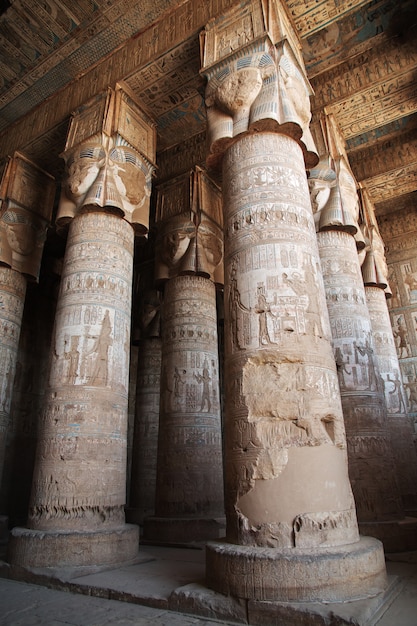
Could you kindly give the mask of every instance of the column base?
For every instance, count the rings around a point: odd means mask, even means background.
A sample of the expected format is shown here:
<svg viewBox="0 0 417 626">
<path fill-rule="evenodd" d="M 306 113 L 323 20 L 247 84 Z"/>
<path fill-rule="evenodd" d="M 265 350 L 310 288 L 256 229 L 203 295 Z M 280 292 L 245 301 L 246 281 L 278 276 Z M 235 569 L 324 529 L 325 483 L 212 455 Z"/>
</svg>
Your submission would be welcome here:
<svg viewBox="0 0 417 626">
<path fill-rule="evenodd" d="M 149 517 L 144 520 L 144 539 L 149 542 L 169 544 L 187 544 L 193 542 L 198 542 L 219 539 L 225 535 L 225 531 L 226 525 L 225 518 L 175 518 Z"/>
<path fill-rule="evenodd" d="M 366 522 L 358 522 L 359 530 L 362 535 L 374 537 L 382 542 L 385 552 L 390 553 L 396 552 L 413 551 L 417 550 L 417 518 L 411 517 L 404 517 L 403 519 L 397 520 Z"/>
<path fill-rule="evenodd" d="M 317 548 L 305 549 L 299 548 L 283 549 L 243 546 L 225 543 L 209 543 L 206 547 L 206 584 L 212 589 L 225 595 L 251 600 L 268 601 L 301 602 L 319 601 L 324 602 L 337 602 L 372 597 L 385 590 L 388 584 L 382 543 L 372 537 L 362 537 L 356 543 L 328 548 Z"/>
<path fill-rule="evenodd" d="M 10 532 L 7 554 L 7 559 L 10 564 L 27 568 L 36 567 L 105 565 L 119 563 L 132 560 L 137 556 L 139 543 L 139 528 L 135 525 L 124 524 L 126 525 L 108 530 L 92 531 L 42 531 L 16 527 Z"/>
</svg>

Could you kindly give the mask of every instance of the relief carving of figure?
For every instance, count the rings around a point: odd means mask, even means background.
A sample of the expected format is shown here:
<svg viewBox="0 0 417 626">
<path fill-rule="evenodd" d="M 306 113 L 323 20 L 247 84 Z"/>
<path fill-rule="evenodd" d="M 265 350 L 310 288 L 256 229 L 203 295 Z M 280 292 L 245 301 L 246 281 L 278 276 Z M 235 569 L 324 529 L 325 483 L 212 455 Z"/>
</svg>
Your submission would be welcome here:
<svg viewBox="0 0 417 626">
<path fill-rule="evenodd" d="M 239 350 L 244 349 L 243 340 L 243 317 L 245 313 L 249 313 L 251 310 L 242 303 L 240 292 L 238 288 L 236 274 L 237 272 L 235 264 L 233 264 L 231 272 L 229 292 L 229 306 L 231 330 L 232 347 Z"/>
<path fill-rule="evenodd" d="M 378 390 L 378 383 L 376 371 L 374 361 L 374 351 L 367 339 L 364 346 L 358 346 L 354 341 L 355 354 L 359 353 L 362 356 L 366 356 L 368 361 L 368 367 L 367 371 L 368 377 L 368 383 L 367 390 Z"/>
<path fill-rule="evenodd" d="M 414 380 L 409 380 L 406 384 L 405 382 L 404 386 L 408 391 L 408 399 L 411 413 L 412 412 L 417 411 L 417 380 L 415 377 Z"/>
<path fill-rule="evenodd" d="M 335 359 L 336 365 L 339 384 L 341 390 L 346 390 L 346 384 L 345 380 L 344 373 L 351 375 L 352 372 L 347 369 L 340 347 L 336 347 L 335 352 Z"/>
<path fill-rule="evenodd" d="M 194 377 L 198 383 L 203 384 L 201 403 L 200 412 L 204 411 L 203 410 L 207 402 L 207 412 L 210 412 L 211 407 L 210 392 L 210 383 L 211 379 L 209 371 L 208 366 L 207 360 L 205 360 L 202 374 L 199 373 L 195 374 L 194 372 Z"/>
<path fill-rule="evenodd" d="M 403 387 L 402 383 L 400 379 L 398 369 L 394 373 L 394 380 L 391 379 L 389 373 L 387 376 L 387 382 L 393 383 L 393 389 L 388 392 L 390 396 L 393 396 L 397 400 L 397 404 L 398 408 L 397 413 L 407 412 L 406 402 L 405 401 Z"/>
<path fill-rule="evenodd" d="M 399 340 L 397 345 L 398 355 L 399 358 L 406 358 L 411 356 L 410 349 L 408 342 L 408 338 L 407 329 L 404 324 L 402 316 L 397 319 L 397 330 L 393 329 L 393 334 L 395 338 Z"/>
<path fill-rule="evenodd" d="M 258 286 L 257 293 L 257 305 L 254 312 L 258 314 L 259 326 L 259 346 L 265 345 L 265 344 L 269 345 L 273 343 L 270 338 L 268 328 L 268 315 L 272 315 L 270 307 L 270 303 L 267 302 L 265 292 L 265 288 L 263 284 Z"/>
<path fill-rule="evenodd" d="M 93 356 L 93 360 L 91 368 L 90 381 L 91 385 L 107 385 L 108 381 L 108 352 L 113 343 L 113 340 L 111 336 L 112 328 L 108 309 L 105 313 L 102 323 L 100 333 L 97 338 L 93 347 L 88 354 Z"/>
<path fill-rule="evenodd" d="M 70 384 L 75 384 L 79 363 L 80 353 L 78 349 L 79 336 L 71 336 L 70 350 L 65 352 L 64 351 L 64 356 L 68 361 L 69 364 L 67 376 L 67 382 Z"/>
</svg>

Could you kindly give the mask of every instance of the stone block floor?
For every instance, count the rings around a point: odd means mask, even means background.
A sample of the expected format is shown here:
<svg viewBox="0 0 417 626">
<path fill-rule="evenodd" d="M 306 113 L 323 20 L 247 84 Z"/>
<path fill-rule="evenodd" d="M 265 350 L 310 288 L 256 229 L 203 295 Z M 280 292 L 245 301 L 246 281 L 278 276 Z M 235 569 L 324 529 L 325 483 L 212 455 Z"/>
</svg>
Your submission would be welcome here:
<svg viewBox="0 0 417 626">
<path fill-rule="evenodd" d="M 204 551 L 203 547 L 185 548 L 141 545 L 139 557 L 135 562 L 105 569 L 93 568 L 86 569 L 46 568 L 28 571 L 11 569 L 4 560 L 0 562 L 0 626 L 125 626 L 129 625 L 182 626 L 218 624 L 252 624 L 256 626 L 339 626 L 346 624 L 357 626 L 417 626 L 417 551 L 387 556 L 387 568 L 391 586 L 383 599 L 323 605 L 316 603 L 294 605 L 238 602 L 210 591 L 204 585 Z"/>
</svg>

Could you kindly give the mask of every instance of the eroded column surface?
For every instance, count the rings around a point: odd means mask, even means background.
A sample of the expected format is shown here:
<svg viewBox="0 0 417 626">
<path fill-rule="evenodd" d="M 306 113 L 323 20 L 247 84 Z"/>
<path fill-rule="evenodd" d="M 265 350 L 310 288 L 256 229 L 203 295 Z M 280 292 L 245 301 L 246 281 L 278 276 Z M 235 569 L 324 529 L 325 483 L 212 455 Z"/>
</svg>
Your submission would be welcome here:
<svg viewBox="0 0 417 626">
<path fill-rule="evenodd" d="M 162 322 L 162 352 L 161 395 L 155 513 L 155 517 L 145 519 L 145 538 L 162 541 L 186 542 L 216 538 L 222 535 L 224 513 L 218 353 L 215 285 L 209 278 L 193 275 L 180 275 L 168 281 L 165 288 Z"/>
<path fill-rule="evenodd" d="M 273 133 L 244 137 L 226 152 L 223 170 L 225 185 L 225 224 L 228 242 L 225 261 L 225 322 L 228 333 L 225 349 L 227 466 L 228 506 L 228 541 L 245 545 L 283 547 L 307 547 L 354 542 L 358 540 L 354 503 L 347 476 L 345 436 L 336 376 L 331 350 L 317 248 L 301 149 L 292 138 Z M 327 480 L 328 466 L 332 466 L 332 481 Z"/>
<path fill-rule="evenodd" d="M 358 567 L 358 530 L 353 498 L 348 476 L 345 434 L 317 246 L 301 147 L 291 138 L 273 132 L 242 137 L 226 151 L 223 168 L 225 221 L 225 447 L 227 544 L 208 544 L 207 575 L 210 587 L 244 597 L 293 600 L 303 598 L 332 597 L 352 592 L 351 574 Z M 329 587 L 322 579 L 329 554 L 336 562 L 342 551 L 346 557 L 346 590 L 340 589 L 337 574 Z M 303 571 L 308 554 L 314 554 L 314 572 Z M 290 587 L 282 583 L 281 576 L 298 580 Z M 373 563 L 380 571 L 381 557 L 374 554 Z"/>
</svg>

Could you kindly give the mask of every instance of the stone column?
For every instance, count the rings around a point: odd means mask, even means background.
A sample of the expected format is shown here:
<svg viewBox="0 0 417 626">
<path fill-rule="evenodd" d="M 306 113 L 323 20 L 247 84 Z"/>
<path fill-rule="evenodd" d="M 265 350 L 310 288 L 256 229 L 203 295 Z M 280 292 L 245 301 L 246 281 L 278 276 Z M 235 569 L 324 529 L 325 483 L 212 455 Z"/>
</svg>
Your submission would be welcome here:
<svg viewBox="0 0 417 626">
<path fill-rule="evenodd" d="M 366 217 L 367 224 L 363 227 L 367 235 L 368 244 L 362 266 L 362 274 L 365 287 L 366 299 L 371 321 L 376 359 L 384 385 L 387 413 L 388 426 L 390 433 L 394 458 L 403 506 L 406 511 L 415 512 L 417 508 L 417 458 L 413 441 L 413 425 L 407 411 L 407 398 L 402 380 L 400 367 L 387 304 L 386 295 L 390 293 L 387 276 L 388 270 L 385 259 L 383 242 L 378 230 L 373 208 L 371 204 L 366 190 L 361 189 L 362 204 Z"/>
<path fill-rule="evenodd" d="M 26 289 L 26 277 L 9 267 L 0 267 L 0 372 L 0 483 L 3 473 L 9 427 L 11 399 L 15 374 L 20 333 Z"/>
<path fill-rule="evenodd" d="M 349 474 L 355 499 L 360 531 L 366 535 L 371 535 L 382 540 L 387 551 L 404 550 L 404 537 L 409 534 L 403 523 L 404 515 L 388 425 L 383 383 L 376 358 L 370 315 L 368 310 L 355 237 L 359 228 L 357 222 L 359 207 L 355 181 L 351 173 L 345 156 L 338 147 L 341 142 L 331 120 L 323 118 L 321 127 L 326 128 L 329 153 L 335 168 L 333 180 L 329 185 L 329 197 L 313 194 L 314 208 L 317 212 L 316 221 L 318 231 L 317 236 L 332 335 L 332 342 L 337 370 L 347 437 L 349 464 Z M 331 179 L 328 169 L 323 166 L 323 158 L 317 169 L 310 170 L 310 183 L 315 191 L 323 186 L 323 181 Z"/>
<path fill-rule="evenodd" d="M 135 418 L 132 453 L 131 483 L 129 508 L 126 513 L 128 520 L 143 526 L 144 518 L 154 514 L 155 509 L 156 474 L 159 422 L 161 363 L 160 310 L 160 294 L 155 290 L 149 289 L 138 295 L 141 300 L 139 316 L 138 362 L 137 367 L 135 414 Z M 149 273 L 152 279 L 154 274 L 147 267 L 145 271 L 146 277 Z"/>
<path fill-rule="evenodd" d="M 10 429 L 10 411 L 17 360 L 17 356 L 27 281 L 38 282 L 41 260 L 48 222 L 52 213 L 55 190 L 54 179 L 20 154 L 16 152 L 6 165 L 0 186 L 1 215 L 0 220 L 0 409 L 0 483 L 2 487 L 2 493 L 7 493 L 9 486 L 2 484 L 2 479 Z"/>
<path fill-rule="evenodd" d="M 155 516 L 145 519 L 144 537 L 152 542 L 187 543 L 221 537 L 224 531 L 224 516 L 222 451 L 216 304 L 216 269 L 222 259 L 222 238 L 219 226 L 221 204 L 219 190 L 198 167 L 193 172 L 159 187 L 157 217 L 160 227 L 156 274 L 159 281 L 169 276 L 165 286 L 161 325 L 162 333 L 161 396 L 155 510 Z M 189 213 L 183 213 L 188 205 Z"/>
<path fill-rule="evenodd" d="M 14 528 L 9 546 L 9 559 L 12 564 L 28 567 L 96 565 L 120 562 L 135 558 L 138 546 L 138 527 L 124 523 L 126 479 L 126 446 L 134 224 L 141 233 L 147 229 L 147 219 L 140 221 L 140 215 L 146 215 L 148 190 L 137 187 L 152 170 L 148 157 L 139 151 L 145 142 L 138 142 L 137 132 L 146 130 L 152 139 L 153 128 L 134 103 L 119 89 L 105 93 L 100 103 L 96 100 L 74 114 L 64 155 L 68 168 L 68 182 L 57 219 L 70 222 L 54 328 L 48 388 L 39 431 L 38 447 L 27 528 Z M 142 121 L 139 129 L 131 122 L 138 119 Z M 100 117 L 100 104 L 105 104 L 102 109 L 104 118 Z"/>
<path fill-rule="evenodd" d="M 359 539 L 354 503 L 348 477 L 346 441 L 314 225 L 305 170 L 317 163 L 317 156 L 308 149 L 309 89 L 298 53 L 288 47 L 295 37 L 283 13 L 276 16 L 277 3 L 270 4 L 268 13 L 247 16 L 247 6 L 208 24 L 204 36 L 203 73 L 208 77 L 207 96 L 210 147 L 209 164 L 218 165 L 223 155 L 224 228 L 225 236 L 225 451 L 227 542 L 212 542 L 207 545 L 206 575 L 208 586 L 223 593 L 252 600 L 285 601 L 338 600 L 371 593 L 385 586 L 385 568 L 381 544 L 372 538 Z M 222 47 L 222 42 L 246 41 L 245 46 Z"/>
</svg>

